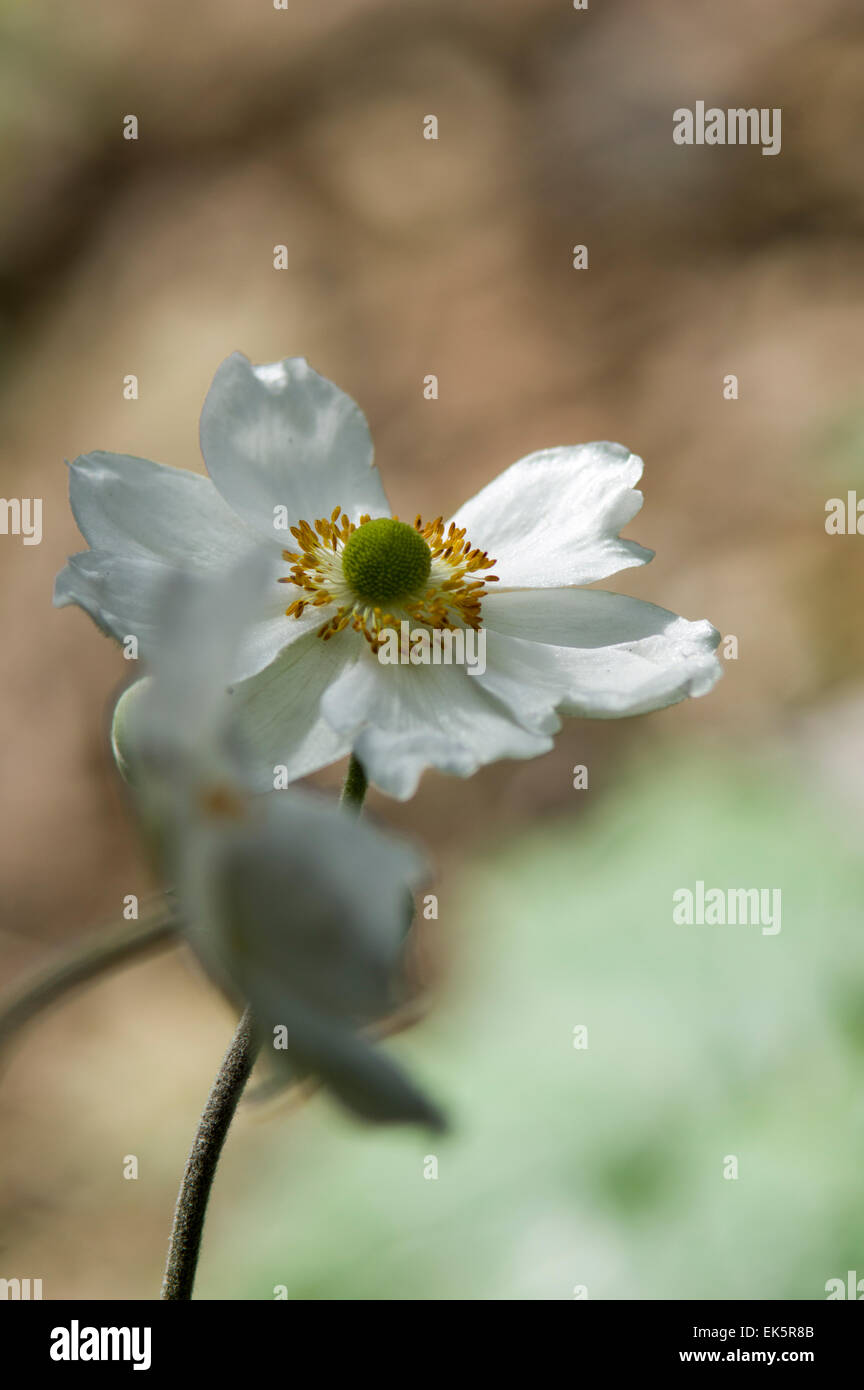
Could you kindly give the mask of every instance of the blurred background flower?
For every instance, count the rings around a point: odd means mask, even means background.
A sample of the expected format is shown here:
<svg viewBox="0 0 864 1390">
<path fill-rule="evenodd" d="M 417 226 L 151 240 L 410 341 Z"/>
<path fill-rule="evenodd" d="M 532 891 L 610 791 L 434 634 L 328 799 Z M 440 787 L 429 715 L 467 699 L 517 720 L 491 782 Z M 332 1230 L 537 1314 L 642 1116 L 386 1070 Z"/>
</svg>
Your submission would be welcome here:
<svg viewBox="0 0 864 1390">
<path fill-rule="evenodd" d="M 693 618 L 707 614 L 740 651 L 710 699 L 615 725 L 568 722 L 552 753 L 529 763 L 497 763 L 465 784 L 429 774 L 409 806 L 370 797 L 371 814 L 428 842 L 439 866 L 439 919 L 425 922 L 415 969 L 438 985 L 437 1011 L 391 1045 L 453 1109 L 454 1134 L 434 1144 L 440 1177 L 425 1181 L 423 1136 L 367 1136 L 320 1098 L 264 1127 L 247 1105 L 232 1134 L 209 1221 L 198 1296 L 382 1297 L 569 1297 L 579 1283 L 594 1297 L 814 1297 L 864 1259 L 855 1170 L 861 1140 L 862 978 L 859 932 L 864 571 L 857 537 L 825 535 L 825 500 L 864 486 L 862 94 L 864 19 L 855 0 L 766 0 L 756 27 L 751 5 L 619 0 L 578 13 L 552 0 L 405 5 L 359 0 L 286 12 L 231 3 L 125 6 L 82 0 L 73 27 L 50 0 L 0 10 L 3 226 L 0 230 L 2 495 L 44 498 L 42 545 L 0 536 L 3 740 L 0 969 L 7 984 L 151 884 L 109 760 L 106 715 L 131 666 L 82 614 L 51 610 L 52 576 L 77 545 L 63 460 L 98 446 L 199 470 L 197 411 L 216 366 L 234 348 L 258 362 L 301 353 L 364 405 L 396 514 L 445 512 L 527 451 L 587 439 L 618 438 L 645 457 L 645 506 L 628 533 L 658 552 L 650 567 L 621 575 L 613 586 Z M 181 951 L 99 985 L 30 1030 L 3 1077 L 5 1276 L 43 1277 L 45 1297 L 152 1297 L 189 1136 L 233 1020 Z M 782 933 L 671 926 L 671 893 L 696 881 L 783 889 Z M 783 153 L 767 160 L 754 148 L 675 146 L 671 112 L 699 101 L 783 109 Z M 589 246 L 590 270 L 572 269 L 573 245 Z M 725 1154 L 740 1158 L 738 1182 L 722 1180 Z M 124 1154 L 139 1156 L 139 1180 L 122 1179 Z M 439 117 L 439 141 L 421 139 L 426 114 Z M 589 790 L 573 790 L 574 765 L 589 766 Z M 127 113 L 139 117 L 139 140 L 121 139 Z M 739 400 L 722 398 L 727 374 L 739 376 Z M 589 1049 L 572 1048 L 575 1025 L 589 1027 Z M 288 269 L 273 270 L 274 245 L 286 245 Z M 138 400 L 123 399 L 126 375 L 138 376 Z M 439 378 L 438 400 L 422 395 L 427 374 Z"/>
<path fill-rule="evenodd" d="M 160 615 L 147 658 L 154 675 L 128 688 L 115 708 L 111 736 L 118 768 L 132 787 L 136 810 L 177 903 L 184 938 L 217 986 L 242 1010 L 251 1008 L 253 1036 L 270 1068 L 291 1084 L 306 1077 L 325 1086 L 355 1113 L 376 1122 L 426 1122 L 443 1128 L 443 1117 L 404 1073 L 362 1036 L 363 1027 L 380 1023 L 406 1002 L 403 984 L 414 889 L 427 873 L 415 849 L 369 824 L 335 799 L 293 787 L 256 796 L 227 686 L 239 649 L 262 603 L 270 572 L 269 559 L 259 554 L 229 568 L 221 577 L 175 574 L 154 601 Z"/>
</svg>

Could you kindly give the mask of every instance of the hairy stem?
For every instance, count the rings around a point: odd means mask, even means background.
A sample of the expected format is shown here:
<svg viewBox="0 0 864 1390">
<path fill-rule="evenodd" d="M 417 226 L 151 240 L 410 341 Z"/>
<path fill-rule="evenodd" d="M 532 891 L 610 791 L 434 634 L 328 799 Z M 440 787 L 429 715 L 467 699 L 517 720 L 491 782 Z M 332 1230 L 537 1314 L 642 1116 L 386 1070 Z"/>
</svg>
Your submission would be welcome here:
<svg viewBox="0 0 864 1390">
<path fill-rule="evenodd" d="M 0 1005 L 0 1051 L 4 1048 L 15 1034 L 31 1019 L 68 991 L 153 950 L 164 949 L 173 944 L 181 928 L 176 909 L 167 903 L 156 912 L 137 922 L 125 923 L 122 928 L 90 936 L 29 981 Z"/>
<path fill-rule="evenodd" d="M 161 1296 L 163 1300 L 181 1301 L 191 1299 L 209 1197 L 221 1152 L 241 1095 L 253 1067 L 258 1048 L 252 1036 L 251 1011 L 247 1008 L 240 1020 L 230 1046 L 224 1057 L 201 1118 L 184 1173 L 176 1206 Z"/>
</svg>

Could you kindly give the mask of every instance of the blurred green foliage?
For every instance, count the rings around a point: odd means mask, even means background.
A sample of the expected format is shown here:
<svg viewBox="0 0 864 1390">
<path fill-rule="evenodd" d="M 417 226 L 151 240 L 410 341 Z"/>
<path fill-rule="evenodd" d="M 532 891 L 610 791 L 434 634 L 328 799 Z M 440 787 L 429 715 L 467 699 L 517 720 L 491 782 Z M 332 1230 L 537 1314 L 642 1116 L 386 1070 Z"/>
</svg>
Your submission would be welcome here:
<svg viewBox="0 0 864 1390">
<path fill-rule="evenodd" d="M 442 927 L 456 935 L 451 985 L 427 1022 L 391 1045 L 452 1110 L 454 1133 L 442 1142 L 416 1133 L 374 1134 L 345 1122 L 322 1100 L 254 1132 L 268 1154 L 252 1191 L 215 1221 L 197 1296 L 271 1298 L 277 1284 L 306 1299 L 569 1299 L 582 1283 L 591 1299 L 825 1298 L 825 1280 L 864 1266 L 864 1224 L 859 1157 L 864 1139 L 864 948 L 859 905 L 864 880 L 858 854 L 812 801 L 808 788 L 779 766 L 706 759 L 644 769 L 585 821 L 561 820 L 493 851 L 442 905 Z M 700 880 L 717 887 L 781 888 L 782 932 L 763 936 L 758 926 L 675 926 L 671 894 Z M 423 1179 L 424 1157 L 439 1158 L 438 1180 Z M 722 1177 L 727 1154 L 738 1157 L 738 1180 Z M 574 1048 L 573 1029 L 587 1025 L 588 1049 Z"/>
</svg>

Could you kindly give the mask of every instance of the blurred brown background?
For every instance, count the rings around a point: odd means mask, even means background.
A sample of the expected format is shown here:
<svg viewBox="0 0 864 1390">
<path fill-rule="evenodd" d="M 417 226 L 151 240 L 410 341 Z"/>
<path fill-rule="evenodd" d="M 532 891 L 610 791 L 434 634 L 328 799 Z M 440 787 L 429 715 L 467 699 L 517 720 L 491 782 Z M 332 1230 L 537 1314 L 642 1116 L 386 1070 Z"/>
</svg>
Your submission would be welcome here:
<svg viewBox="0 0 864 1390">
<path fill-rule="evenodd" d="M 6 985 L 47 960 L 52 948 L 118 913 L 124 895 L 150 886 L 106 751 L 105 714 L 128 666 L 81 612 L 51 610 L 52 576 L 81 544 L 67 505 L 64 460 L 99 447 L 199 470 L 198 409 L 217 364 L 236 348 L 257 362 L 301 354 L 362 404 L 394 510 L 445 515 L 511 461 L 542 446 L 617 438 L 645 457 L 645 507 L 627 533 L 657 551 L 656 561 L 615 585 L 739 637 L 740 656 L 708 699 L 624 724 L 569 724 L 552 754 L 533 763 L 499 763 L 465 784 L 430 775 L 407 807 L 373 798 L 373 811 L 430 843 L 445 886 L 450 865 L 509 829 L 573 808 L 571 765 L 586 761 L 599 797 L 631 749 L 685 739 L 747 747 L 775 743 L 835 781 L 854 802 L 862 666 L 860 538 L 825 536 L 824 501 L 864 483 L 863 13 L 857 0 L 607 0 L 575 13 L 564 0 L 291 3 L 287 12 L 238 0 L 1 5 L 0 492 L 45 499 L 41 547 L 0 536 L 2 796 L 0 972 Z M 7 1221 L 4 1242 L 20 1274 L 45 1271 L 47 1296 L 151 1296 L 186 1143 L 231 1021 L 189 964 L 173 954 L 85 994 L 29 1033 L 2 1082 Z M 672 110 L 696 103 L 783 108 L 782 154 L 770 159 L 751 147 L 681 148 L 672 142 Z M 107 1209 L 99 1162 L 109 1152 L 158 1152 L 159 1190 L 121 1183 Z M 572 269 L 573 244 L 589 246 L 590 270 Z M 287 244 L 290 269 L 273 270 L 273 245 Z M 725 374 L 739 376 L 740 400 L 723 400 Z M 423 116 L 439 118 L 438 142 L 422 139 Z M 138 375 L 140 399 L 123 400 L 123 377 Z M 122 139 L 123 116 L 138 116 L 139 140 Z M 440 399 L 423 400 L 425 374 L 438 375 Z M 845 753 L 827 746 L 842 728 Z"/>
</svg>

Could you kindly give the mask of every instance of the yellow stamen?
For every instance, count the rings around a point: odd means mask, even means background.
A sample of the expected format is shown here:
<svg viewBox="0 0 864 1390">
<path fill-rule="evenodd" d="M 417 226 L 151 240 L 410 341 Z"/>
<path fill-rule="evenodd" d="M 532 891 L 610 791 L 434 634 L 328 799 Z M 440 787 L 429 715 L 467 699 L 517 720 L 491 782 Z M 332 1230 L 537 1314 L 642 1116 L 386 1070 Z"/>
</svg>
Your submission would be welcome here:
<svg viewBox="0 0 864 1390">
<path fill-rule="evenodd" d="M 303 519 L 290 529 L 299 549 L 282 553 L 291 570 L 278 582 L 292 584 L 304 593 L 286 608 L 286 616 L 300 619 L 307 608 L 336 604 L 336 611 L 318 630 L 318 636 L 326 642 L 349 627 L 363 636 L 375 652 L 380 647 L 382 630 L 396 628 L 402 618 L 433 629 L 465 627 L 479 629 L 482 621 L 482 600 L 488 583 L 497 582 L 497 576 L 486 573 L 496 563 L 483 551 L 470 545 L 464 529 L 451 522 L 446 530 L 442 515 L 425 524 L 419 514 L 412 525 L 430 549 L 431 567 L 421 593 L 407 595 L 389 605 L 395 611 L 387 611 L 352 590 L 343 570 L 341 556 L 350 535 L 371 521 L 370 515 L 362 515 L 358 524 L 352 523 L 340 507 L 335 507 L 328 518 L 316 519 L 313 525 Z"/>
</svg>

